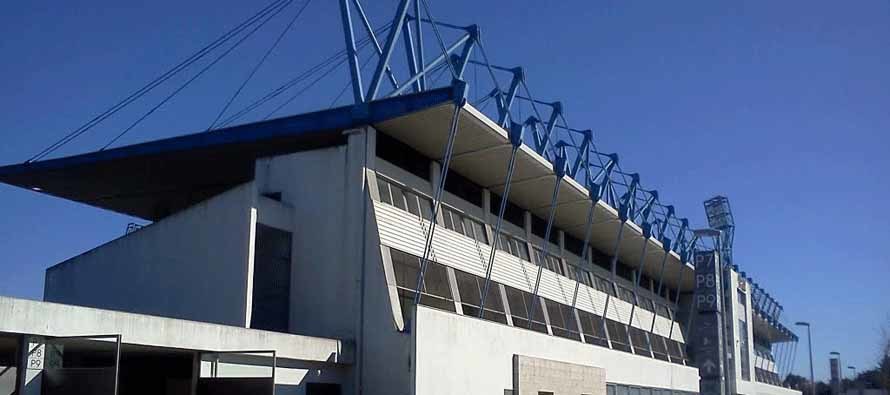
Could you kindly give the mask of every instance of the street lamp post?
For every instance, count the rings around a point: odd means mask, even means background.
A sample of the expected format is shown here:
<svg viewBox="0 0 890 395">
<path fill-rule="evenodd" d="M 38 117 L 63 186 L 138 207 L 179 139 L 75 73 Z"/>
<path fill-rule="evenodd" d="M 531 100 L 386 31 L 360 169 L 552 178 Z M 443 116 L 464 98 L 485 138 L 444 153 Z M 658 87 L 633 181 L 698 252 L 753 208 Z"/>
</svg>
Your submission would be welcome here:
<svg viewBox="0 0 890 395">
<path fill-rule="evenodd" d="M 808 341 L 809 354 L 810 372 L 811 383 L 812 391 L 812 395 L 816 395 L 816 386 L 814 378 L 814 374 L 813 359 L 812 348 L 811 327 L 810 323 L 806 322 L 798 322 L 794 325 L 807 327 Z"/>
</svg>

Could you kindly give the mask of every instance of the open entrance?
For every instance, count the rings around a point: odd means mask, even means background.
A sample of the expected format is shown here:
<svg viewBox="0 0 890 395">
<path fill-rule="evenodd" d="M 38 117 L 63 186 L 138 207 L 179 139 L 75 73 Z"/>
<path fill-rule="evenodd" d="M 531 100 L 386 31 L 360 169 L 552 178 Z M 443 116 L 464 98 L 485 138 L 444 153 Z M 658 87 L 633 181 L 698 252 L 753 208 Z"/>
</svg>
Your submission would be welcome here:
<svg viewBox="0 0 890 395">
<path fill-rule="evenodd" d="M 288 332 L 289 328 L 292 234 L 288 232 L 257 223 L 256 232 L 252 300 L 252 309 L 250 323 L 250 328 L 282 332 Z"/>
<path fill-rule="evenodd" d="M 0 334 L 0 395 L 10 395 L 14 393 L 16 384 L 18 369 L 18 365 L 17 361 L 18 351 L 19 337 L 12 335 L 4 335 Z"/>
<path fill-rule="evenodd" d="M 200 357 L 200 371 L 196 391 L 197 395 L 274 395 L 275 370 L 277 363 L 276 353 L 272 351 L 239 351 L 237 352 L 225 352 L 203 353 Z"/>
<path fill-rule="evenodd" d="M 121 339 L 120 335 L 103 335 L 101 336 L 88 336 L 45 338 L 43 342 L 29 341 L 28 360 L 28 369 L 34 376 L 26 386 L 39 384 L 42 395 L 85 395 L 89 394 L 102 395 L 118 395 L 118 376 L 120 361 Z"/>
</svg>

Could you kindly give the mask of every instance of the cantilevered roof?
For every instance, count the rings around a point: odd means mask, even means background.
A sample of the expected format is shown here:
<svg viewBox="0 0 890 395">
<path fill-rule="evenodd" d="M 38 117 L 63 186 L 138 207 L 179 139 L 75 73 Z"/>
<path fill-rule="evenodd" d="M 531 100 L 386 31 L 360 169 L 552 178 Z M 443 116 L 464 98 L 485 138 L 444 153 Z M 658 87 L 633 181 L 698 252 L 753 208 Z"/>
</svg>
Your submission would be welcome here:
<svg viewBox="0 0 890 395">
<path fill-rule="evenodd" d="M 631 221 L 621 221 L 616 210 L 601 200 L 597 202 L 590 242 L 598 250 L 611 252 L 618 243 L 618 255 L 622 262 L 636 269 L 642 266 L 641 271 L 652 278 L 659 278 L 663 259 L 665 263 L 664 279 L 667 284 L 685 291 L 692 289 L 694 282 L 694 268 L 673 251 L 665 251 L 661 242 L 653 237 L 645 237 L 641 228 Z M 465 177 L 498 194 L 503 193 L 511 147 L 506 130 L 468 104 L 461 109 L 450 167 Z M 376 128 L 411 146 L 427 156 L 437 160 L 441 159 L 448 137 L 454 105 L 444 104 L 374 124 Z M 509 199 L 542 218 L 547 218 L 553 191 L 557 178 L 551 163 L 524 144 L 518 152 Z M 560 189 L 554 221 L 554 225 L 580 239 L 584 237 L 588 209 L 591 203 L 587 189 L 570 177 L 564 177 L 560 183 Z M 625 227 L 619 244 L 618 227 Z"/>
<path fill-rule="evenodd" d="M 344 143 L 342 131 L 351 127 L 376 123 L 453 101 L 454 93 L 451 88 L 441 88 L 420 93 L 379 100 L 358 106 L 349 106 L 155 141 L 56 159 L 0 167 L 0 182 L 153 221 L 157 220 L 253 178 L 255 158 L 264 157 Z"/>
</svg>

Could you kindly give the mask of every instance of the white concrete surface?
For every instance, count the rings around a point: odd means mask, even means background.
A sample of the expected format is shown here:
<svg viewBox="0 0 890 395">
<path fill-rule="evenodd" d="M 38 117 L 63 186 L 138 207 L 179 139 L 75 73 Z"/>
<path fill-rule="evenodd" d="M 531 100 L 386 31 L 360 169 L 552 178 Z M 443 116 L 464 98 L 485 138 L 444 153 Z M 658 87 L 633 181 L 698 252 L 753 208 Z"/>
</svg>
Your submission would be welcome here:
<svg viewBox="0 0 890 395">
<path fill-rule="evenodd" d="M 232 325 L 246 327 L 248 303 L 247 277 L 251 258 L 253 220 L 252 211 L 256 194 L 252 183 L 247 183 L 134 232 L 50 268 L 46 272 L 44 299 L 48 301 Z"/>
<path fill-rule="evenodd" d="M 737 394 L 750 395 L 801 395 L 801 391 L 791 389 L 767 384 L 754 381 L 738 381 Z"/>
<path fill-rule="evenodd" d="M 500 393 L 512 387 L 512 357 L 516 354 L 577 364 L 604 368 L 607 382 L 694 392 L 698 392 L 698 369 L 577 342 L 495 323 L 420 306 L 417 311 L 415 332 L 416 394 L 435 395 L 479 393 Z"/>
<path fill-rule="evenodd" d="M 276 350 L 279 357 L 299 360 L 348 364 L 353 362 L 353 350 L 350 344 L 336 339 L 313 337 L 262 331 L 230 326 L 114 311 L 5 297 L 0 297 L 0 332 L 30 334 L 44 336 L 71 336 L 121 334 L 123 343 L 131 344 L 194 350 L 215 351 Z"/>
</svg>

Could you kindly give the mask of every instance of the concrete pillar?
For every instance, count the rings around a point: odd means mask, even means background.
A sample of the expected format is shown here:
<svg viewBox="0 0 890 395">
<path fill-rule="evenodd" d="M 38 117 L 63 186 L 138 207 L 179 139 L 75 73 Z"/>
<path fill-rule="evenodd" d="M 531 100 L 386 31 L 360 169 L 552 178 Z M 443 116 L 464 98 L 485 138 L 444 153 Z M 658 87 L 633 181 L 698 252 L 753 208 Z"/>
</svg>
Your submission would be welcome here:
<svg viewBox="0 0 890 395">
<path fill-rule="evenodd" d="M 45 358 L 46 346 L 42 337 L 34 336 L 22 336 L 20 344 L 20 354 L 17 385 L 17 394 L 28 395 L 41 395 L 41 391 Z"/>
</svg>

